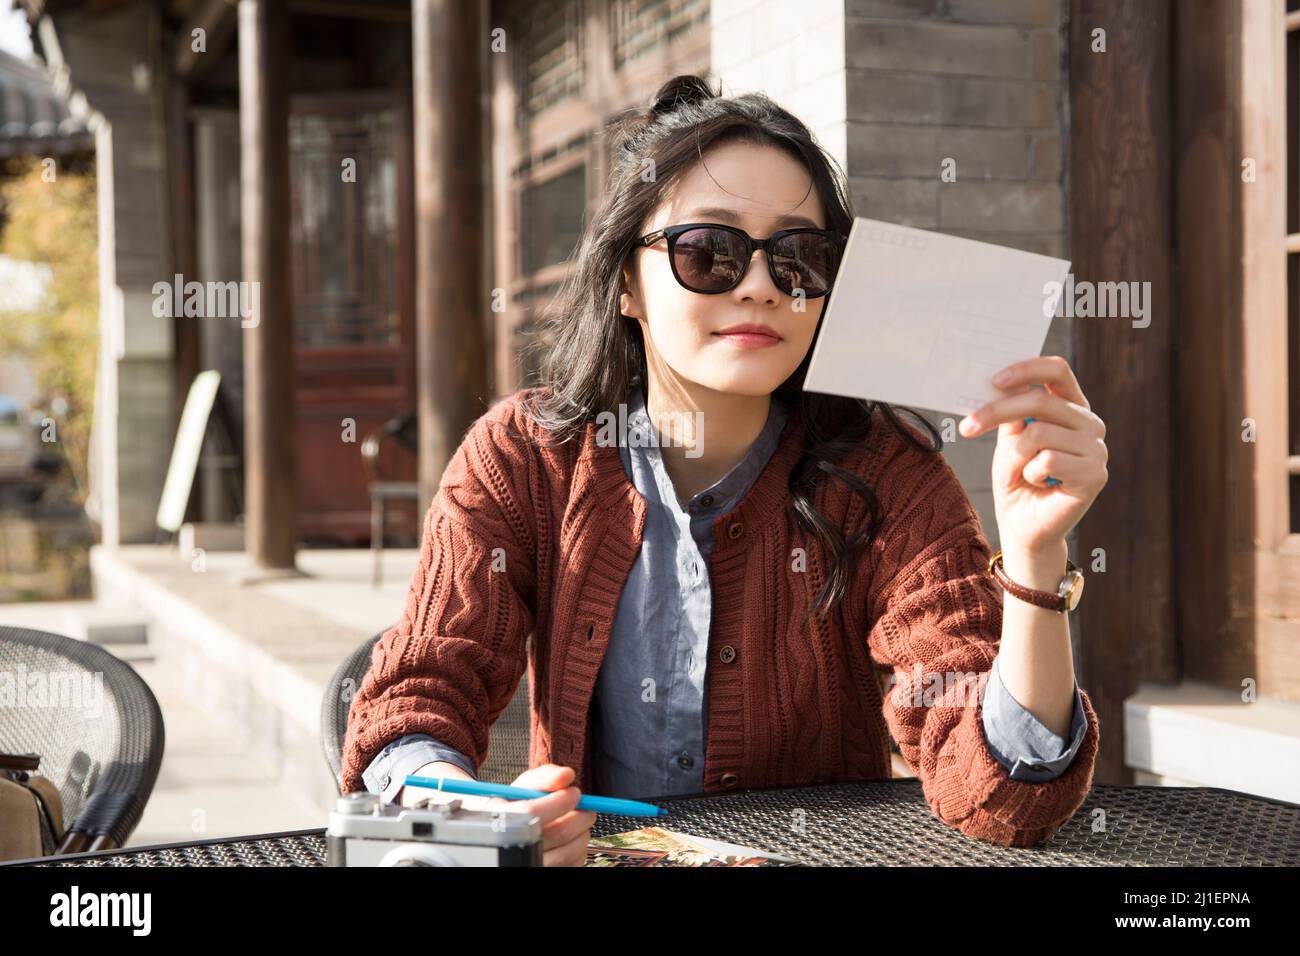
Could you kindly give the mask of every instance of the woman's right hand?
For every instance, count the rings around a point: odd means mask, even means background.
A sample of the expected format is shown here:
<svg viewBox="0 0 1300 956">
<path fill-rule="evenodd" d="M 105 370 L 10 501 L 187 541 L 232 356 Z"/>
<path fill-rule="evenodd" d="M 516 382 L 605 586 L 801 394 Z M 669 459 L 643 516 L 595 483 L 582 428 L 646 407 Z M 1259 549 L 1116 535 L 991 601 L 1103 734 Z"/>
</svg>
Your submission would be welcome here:
<svg viewBox="0 0 1300 956">
<path fill-rule="evenodd" d="M 576 776 L 572 767 L 544 764 L 525 771 L 512 782 L 512 786 L 547 791 L 546 796 L 523 800 L 444 793 L 421 787 L 403 787 L 398 796 L 401 806 L 412 806 L 417 800 L 428 797 L 441 801 L 459 798 L 466 809 L 507 809 L 511 812 L 529 813 L 538 817 L 542 825 L 544 866 L 585 866 L 586 850 L 597 815 L 594 811 L 576 810 L 582 792 L 572 783 Z M 474 779 L 458 767 L 446 762 L 434 762 L 420 767 L 415 774 L 421 776 L 444 776 L 459 779 Z"/>
</svg>

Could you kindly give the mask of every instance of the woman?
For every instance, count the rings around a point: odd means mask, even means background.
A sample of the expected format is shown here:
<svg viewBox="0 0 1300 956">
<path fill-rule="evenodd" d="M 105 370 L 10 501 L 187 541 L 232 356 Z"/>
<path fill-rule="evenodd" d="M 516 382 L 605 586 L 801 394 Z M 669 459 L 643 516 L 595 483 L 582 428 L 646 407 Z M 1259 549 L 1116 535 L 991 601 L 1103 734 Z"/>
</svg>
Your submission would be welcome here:
<svg viewBox="0 0 1300 956">
<path fill-rule="evenodd" d="M 352 709 L 344 751 L 343 789 L 370 789 L 407 804 L 423 794 L 400 786 L 407 773 L 473 778 L 485 758 L 489 732 L 528 666 L 532 691 L 531 768 L 514 782 L 549 794 L 513 805 L 543 819 L 545 865 L 582 865 L 595 814 L 574 809 L 582 791 L 628 797 L 890 777 L 889 735 L 919 779 L 935 815 L 973 837 L 1011 846 L 1042 842 L 1076 810 L 1090 787 L 1099 731 L 1094 711 L 1074 679 L 1067 613 L 998 592 L 978 517 L 935 441 L 926 442 L 887 405 L 801 391 L 813 341 L 853 216 L 842 175 L 798 120 L 762 95 L 721 98 L 699 77 L 681 75 L 660 88 L 649 111 L 616 127 L 617 157 L 608 196 L 583 238 L 574 272 L 554 302 L 544 384 L 501 400 L 472 426 L 449 465 L 425 521 L 421 558 L 402 621 L 380 639 Z M 1032 357 L 1009 367 L 1001 397 L 966 417 L 959 429 L 968 439 L 998 427 L 992 475 L 1005 573 L 1013 585 L 1055 595 L 1067 569 L 1065 537 L 1106 482 L 1104 431 L 1066 363 L 1057 357 Z"/>
</svg>

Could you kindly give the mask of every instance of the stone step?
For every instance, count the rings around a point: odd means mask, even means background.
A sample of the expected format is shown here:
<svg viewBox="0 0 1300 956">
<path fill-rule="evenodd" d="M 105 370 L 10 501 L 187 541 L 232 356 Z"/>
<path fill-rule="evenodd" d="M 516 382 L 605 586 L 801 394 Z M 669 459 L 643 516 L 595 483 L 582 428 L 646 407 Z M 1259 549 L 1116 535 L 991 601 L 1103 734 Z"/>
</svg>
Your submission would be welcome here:
<svg viewBox="0 0 1300 956">
<path fill-rule="evenodd" d="M 69 610 L 63 616 L 63 624 L 58 632 L 70 637 L 104 646 L 133 644 L 138 645 L 147 644 L 150 616 L 135 609 L 94 604 Z"/>
</svg>

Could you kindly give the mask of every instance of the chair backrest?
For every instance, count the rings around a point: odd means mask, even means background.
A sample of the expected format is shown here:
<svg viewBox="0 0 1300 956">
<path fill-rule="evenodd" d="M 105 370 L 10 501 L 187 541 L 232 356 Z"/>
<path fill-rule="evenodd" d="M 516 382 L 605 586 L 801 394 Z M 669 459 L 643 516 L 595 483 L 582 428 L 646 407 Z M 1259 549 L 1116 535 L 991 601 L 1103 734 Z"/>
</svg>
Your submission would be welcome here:
<svg viewBox="0 0 1300 956">
<path fill-rule="evenodd" d="M 64 830 L 85 833 L 91 838 L 108 835 L 121 847 L 136 827 L 156 781 L 166 741 L 161 711 L 151 689 L 131 666 L 97 645 L 39 630 L 0 626 L 0 679 L 12 685 L 0 698 L 0 752 L 40 754 L 39 774 L 51 780 L 60 792 Z"/>
<path fill-rule="evenodd" d="M 322 701 L 321 716 L 322 749 L 336 786 L 341 791 L 341 754 L 351 703 L 370 664 L 371 653 L 375 643 L 388 631 L 382 631 L 367 639 L 340 664 L 327 684 Z M 488 754 L 478 776 L 482 781 L 510 783 L 528 768 L 530 739 L 529 680 L 526 670 L 510 703 L 490 730 Z"/>
<path fill-rule="evenodd" d="M 380 467 L 379 458 L 383 442 L 392 437 L 398 444 L 412 454 L 418 453 L 418 425 L 419 419 L 417 410 L 408 410 L 397 415 L 384 422 L 365 437 L 360 448 L 362 459 L 370 478 L 375 481 L 384 481 L 389 479 L 389 475 Z"/>
</svg>

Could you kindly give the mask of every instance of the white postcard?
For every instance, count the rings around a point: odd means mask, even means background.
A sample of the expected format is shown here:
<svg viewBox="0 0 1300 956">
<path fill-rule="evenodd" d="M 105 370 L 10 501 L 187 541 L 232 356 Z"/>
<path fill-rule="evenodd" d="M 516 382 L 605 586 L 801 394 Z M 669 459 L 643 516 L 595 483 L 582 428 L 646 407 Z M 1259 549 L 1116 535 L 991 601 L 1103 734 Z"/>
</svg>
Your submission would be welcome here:
<svg viewBox="0 0 1300 956">
<path fill-rule="evenodd" d="M 962 416 L 1004 393 L 991 384 L 992 374 L 1013 362 L 1040 355 L 1070 267 L 1069 261 L 927 230 L 856 217 L 812 353 L 804 390 L 855 397 Z"/>
</svg>

